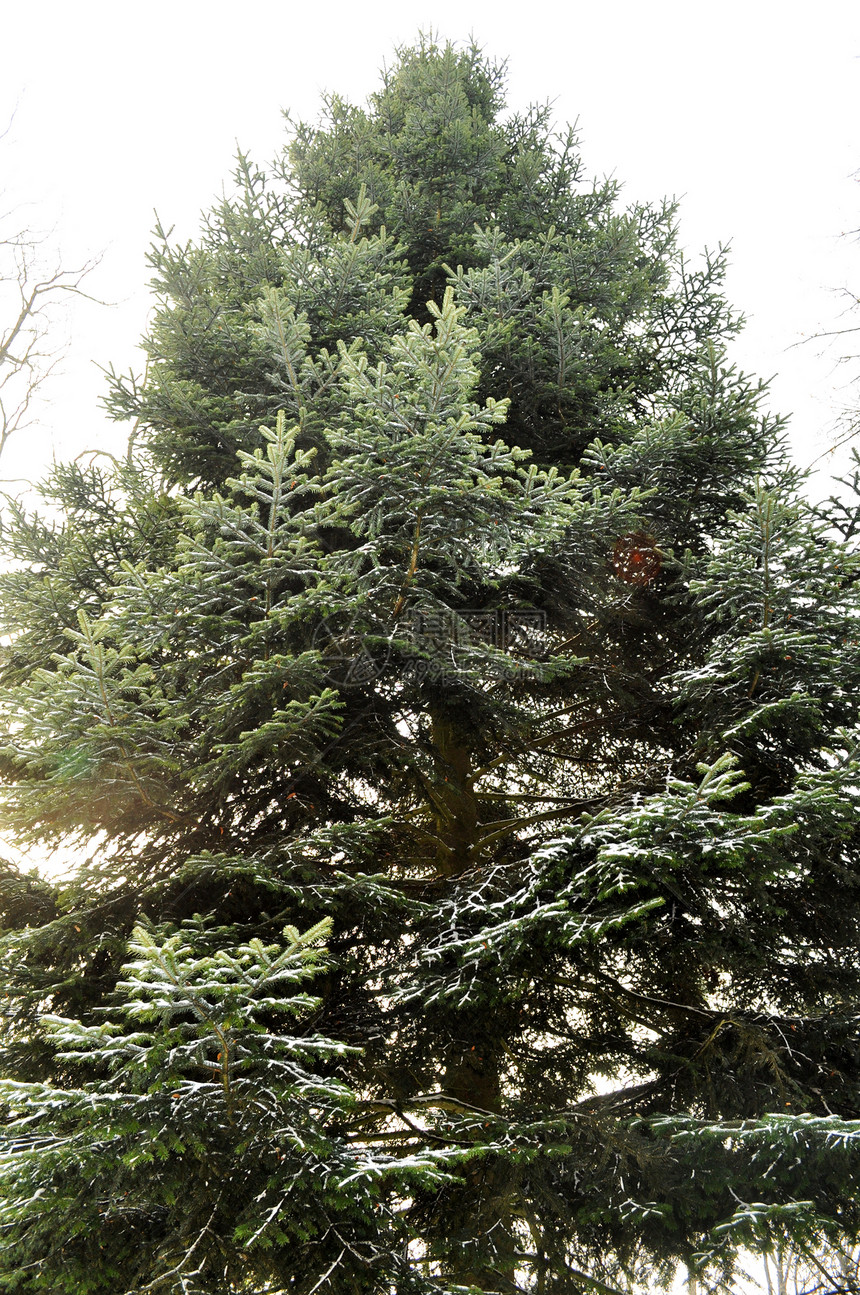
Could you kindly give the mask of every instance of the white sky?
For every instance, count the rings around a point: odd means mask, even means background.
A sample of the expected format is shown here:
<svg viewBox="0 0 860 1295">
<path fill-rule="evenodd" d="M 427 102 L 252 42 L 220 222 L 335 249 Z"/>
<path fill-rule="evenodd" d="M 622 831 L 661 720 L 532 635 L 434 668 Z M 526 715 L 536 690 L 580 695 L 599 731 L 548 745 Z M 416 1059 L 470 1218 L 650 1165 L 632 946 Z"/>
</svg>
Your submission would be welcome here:
<svg viewBox="0 0 860 1295">
<path fill-rule="evenodd" d="M 64 457 L 91 448 L 120 448 L 125 434 L 107 421 L 97 405 L 105 384 L 95 364 L 142 368 L 136 347 L 147 313 L 145 253 L 155 210 L 184 237 L 194 234 L 198 215 L 227 179 L 237 140 L 259 160 L 268 160 L 284 136 L 280 108 L 312 118 L 325 88 L 361 102 L 376 86 L 378 69 L 396 46 L 431 26 L 444 38 L 464 40 L 471 32 L 493 57 L 509 59 L 511 105 L 554 99 L 558 121 L 579 120 L 586 169 L 623 180 L 629 199 L 681 195 L 681 242 L 690 252 L 730 240 L 733 250 L 728 296 L 750 321 L 735 356 L 745 368 L 773 380 L 771 405 L 791 418 L 797 458 L 807 464 L 832 442 L 834 418 L 846 398 L 843 374 L 816 344 L 793 347 L 802 337 L 839 324 L 839 288 L 859 288 L 858 243 L 839 235 L 860 226 L 860 112 L 860 4 L 837 0 L 729 0 L 713 5 L 687 0 L 629 0 L 551 5 L 542 0 L 505 9 L 487 0 L 298 4 L 248 0 L 241 7 L 216 0 L 0 1 L 0 127 L 15 113 L 11 133 L 0 145 L 0 181 L 5 207 L 17 205 L 32 226 L 47 230 L 65 265 L 102 254 L 89 288 L 114 307 L 79 304 L 69 313 L 70 347 L 37 426 L 8 448 L 1 476 L 38 475 L 53 453 Z"/>
</svg>

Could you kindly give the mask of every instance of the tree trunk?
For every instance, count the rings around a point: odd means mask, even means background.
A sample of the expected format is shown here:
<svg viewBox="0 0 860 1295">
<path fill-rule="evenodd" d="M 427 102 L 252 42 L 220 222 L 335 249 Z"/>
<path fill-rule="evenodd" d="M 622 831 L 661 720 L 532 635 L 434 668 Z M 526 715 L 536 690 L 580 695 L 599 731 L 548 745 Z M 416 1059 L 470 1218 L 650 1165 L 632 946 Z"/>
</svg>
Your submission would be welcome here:
<svg viewBox="0 0 860 1295">
<path fill-rule="evenodd" d="M 478 839 L 478 824 L 477 805 L 471 775 L 471 748 L 451 719 L 434 716 L 432 720 L 432 740 L 437 753 L 439 777 L 435 787 L 436 815 L 436 830 L 442 847 L 439 852 L 439 865 L 442 875 L 448 877 L 457 876 L 467 869 L 474 857 L 474 852 Z"/>
</svg>

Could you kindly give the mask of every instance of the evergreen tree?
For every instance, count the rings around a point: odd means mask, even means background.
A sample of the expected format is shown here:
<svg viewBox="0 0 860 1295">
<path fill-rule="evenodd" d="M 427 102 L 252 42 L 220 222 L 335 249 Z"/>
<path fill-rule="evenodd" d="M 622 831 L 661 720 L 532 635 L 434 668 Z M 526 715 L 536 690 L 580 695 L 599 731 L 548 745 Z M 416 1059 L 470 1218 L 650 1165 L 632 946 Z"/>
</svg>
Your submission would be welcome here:
<svg viewBox="0 0 860 1295">
<path fill-rule="evenodd" d="M 112 409 L 137 421 L 124 463 L 57 469 L 47 485 L 48 517 L 10 509 L 3 594 L 4 819 L 22 847 L 76 847 L 79 861 L 61 883 L 3 865 L 3 1179 L 1 1289 L 12 1291 L 316 1292 L 616 1291 L 687 1268 L 716 1281 L 744 1246 L 847 1244 L 857 1237 L 858 1101 L 858 557 L 852 529 L 837 538 L 804 499 L 758 385 L 730 366 L 725 347 L 739 325 L 721 296 L 722 255 L 693 268 L 678 254 L 672 208 L 620 210 L 615 185 L 585 185 L 572 137 L 554 137 L 545 111 L 503 116 L 503 74 L 478 52 L 423 43 L 402 53 L 365 111 L 332 98 L 318 127 L 295 126 L 289 151 L 267 175 L 241 157 L 236 194 L 207 217 L 199 242 L 176 248 L 159 229 L 152 256 L 158 302 L 146 379 L 113 376 Z M 314 973 L 314 999 L 295 989 Z"/>
</svg>

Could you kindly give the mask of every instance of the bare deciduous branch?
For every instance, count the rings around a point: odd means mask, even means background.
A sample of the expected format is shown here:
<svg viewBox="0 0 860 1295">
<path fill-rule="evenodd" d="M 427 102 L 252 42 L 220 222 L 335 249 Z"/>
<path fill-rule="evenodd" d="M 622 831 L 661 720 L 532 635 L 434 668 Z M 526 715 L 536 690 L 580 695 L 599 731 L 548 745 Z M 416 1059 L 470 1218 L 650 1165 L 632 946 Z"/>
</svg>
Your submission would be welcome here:
<svg viewBox="0 0 860 1295">
<path fill-rule="evenodd" d="M 57 338 L 56 308 L 64 297 L 76 296 L 94 300 L 81 285 L 98 262 L 97 258 L 67 271 L 45 251 L 45 240 L 21 221 L 20 208 L 11 207 L 0 211 L 0 456 L 10 437 L 30 422 L 35 399 L 60 358 L 64 348 Z M 1 141 L 8 132 L 8 128 L 0 136 Z"/>
</svg>

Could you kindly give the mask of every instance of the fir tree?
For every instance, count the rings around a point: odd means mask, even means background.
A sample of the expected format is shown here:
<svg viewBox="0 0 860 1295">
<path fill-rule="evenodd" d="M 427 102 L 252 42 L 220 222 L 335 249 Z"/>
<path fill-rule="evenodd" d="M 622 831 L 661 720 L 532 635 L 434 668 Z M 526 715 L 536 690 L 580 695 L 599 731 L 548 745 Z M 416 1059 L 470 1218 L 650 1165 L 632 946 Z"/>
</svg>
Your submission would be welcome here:
<svg viewBox="0 0 860 1295">
<path fill-rule="evenodd" d="M 742 1246 L 848 1244 L 857 1236 L 858 1100 L 858 554 L 850 526 L 837 538 L 804 498 L 762 394 L 725 356 L 738 323 L 721 296 L 722 255 L 693 267 L 679 255 L 671 207 L 620 209 L 615 185 L 586 185 L 572 136 L 554 137 L 545 111 L 505 118 L 502 73 L 478 52 L 424 43 L 402 53 L 365 111 L 332 98 L 318 127 L 295 126 L 289 151 L 267 175 L 241 157 L 235 194 L 207 217 L 199 242 L 176 248 L 160 229 L 151 255 L 159 297 L 146 379 L 113 376 L 112 409 L 137 425 L 122 465 L 59 468 L 45 488 L 53 521 L 12 507 L 6 527 L 4 821 L 23 847 L 76 847 L 80 862 L 60 884 L 4 865 L 3 1206 L 3 1290 L 400 1292 L 625 1290 L 685 1265 L 703 1280 L 718 1280 Z M 313 972 L 315 999 L 295 990 Z"/>
<path fill-rule="evenodd" d="M 288 926 L 286 949 L 254 939 L 236 948 L 222 948 L 226 931 L 208 930 L 198 919 L 164 940 L 136 927 L 128 944 L 136 959 L 125 966 L 116 992 L 119 1019 L 86 1026 L 78 1020 L 45 1015 L 42 1023 L 59 1063 L 99 1075 L 78 1087 L 3 1080 L 0 1092 L 10 1114 L 2 1173 L 10 1268 L 34 1274 L 28 1284 L 54 1291 L 268 1289 L 314 1274 L 324 1259 L 346 1285 L 373 1262 L 381 1280 L 397 1280 L 403 1261 L 378 1235 L 399 1225 L 390 1209 L 379 1219 L 381 1200 L 408 1190 L 410 1179 L 446 1181 L 437 1150 L 402 1160 L 326 1134 L 333 1120 L 348 1124 L 353 1100 L 344 1086 L 306 1070 L 307 1062 L 345 1053 L 344 1047 L 307 1030 L 294 1038 L 272 1023 L 313 1012 L 320 1001 L 288 990 L 314 972 L 315 944 L 329 932 L 325 920 L 303 935 Z M 255 1280 L 249 1285 L 247 1250 L 255 1249 Z"/>
</svg>

